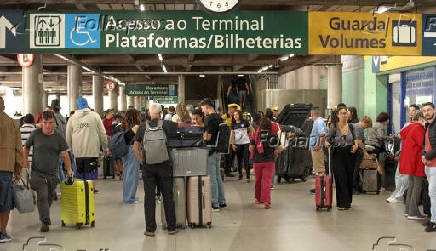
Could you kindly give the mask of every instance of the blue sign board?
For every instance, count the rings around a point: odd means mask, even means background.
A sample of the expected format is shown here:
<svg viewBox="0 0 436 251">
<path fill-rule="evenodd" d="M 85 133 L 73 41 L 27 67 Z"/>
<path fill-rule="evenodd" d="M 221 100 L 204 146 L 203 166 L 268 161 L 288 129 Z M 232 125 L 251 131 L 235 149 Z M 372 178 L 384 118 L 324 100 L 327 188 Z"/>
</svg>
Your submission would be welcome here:
<svg viewBox="0 0 436 251">
<path fill-rule="evenodd" d="M 24 11 L 20 10 L 0 10 L 0 53 L 23 53 L 25 45 L 25 24 Z"/>
<path fill-rule="evenodd" d="M 423 35 L 422 44 L 422 55 L 425 56 L 436 56 L 436 14 L 423 14 L 423 23 L 422 21 L 423 28 L 422 37 Z"/>
<path fill-rule="evenodd" d="M 66 14 L 65 37 L 66 35 L 66 48 L 100 48 L 100 33 L 99 26 L 100 14 Z"/>
</svg>

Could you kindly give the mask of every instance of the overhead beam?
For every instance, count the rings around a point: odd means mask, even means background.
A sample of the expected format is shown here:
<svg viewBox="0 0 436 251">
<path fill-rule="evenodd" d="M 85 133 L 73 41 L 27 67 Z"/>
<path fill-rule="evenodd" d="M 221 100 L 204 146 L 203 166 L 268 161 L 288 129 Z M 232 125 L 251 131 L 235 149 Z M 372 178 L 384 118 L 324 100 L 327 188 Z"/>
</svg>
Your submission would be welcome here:
<svg viewBox="0 0 436 251">
<path fill-rule="evenodd" d="M 296 70 L 304 66 L 309 65 L 331 65 L 340 64 L 341 62 L 340 55 L 310 55 L 306 56 L 296 56 L 286 61 L 282 62 L 279 68 L 278 74 L 281 75 L 286 73 L 292 71 Z"/>
<path fill-rule="evenodd" d="M 262 5 L 266 6 L 275 5 L 328 5 L 349 5 L 372 6 L 376 6 L 382 4 L 393 4 L 402 5 L 406 4 L 410 1 L 408 0 L 339 0 L 335 1 L 327 0 L 253 0 L 249 1 L 245 1 L 243 5 Z M 59 0 L 2 0 L 2 4 L 45 4 L 43 3 L 52 4 L 59 4 Z M 147 0 L 147 4 L 192 4 L 193 0 Z M 134 4 L 134 0 L 93 0 L 92 3 L 95 4 Z M 430 5 L 434 5 L 434 0 L 414 0 L 415 5 L 420 6 Z M 63 0 L 62 3 L 65 4 L 87 4 L 90 2 L 87 0 Z"/>
</svg>

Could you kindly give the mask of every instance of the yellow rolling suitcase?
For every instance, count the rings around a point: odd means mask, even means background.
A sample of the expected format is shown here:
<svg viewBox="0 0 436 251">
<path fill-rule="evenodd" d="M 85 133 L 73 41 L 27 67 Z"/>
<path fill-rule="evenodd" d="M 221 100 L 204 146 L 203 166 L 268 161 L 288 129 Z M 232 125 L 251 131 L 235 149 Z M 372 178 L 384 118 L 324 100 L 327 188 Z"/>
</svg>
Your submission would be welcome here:
<svg viewBox="0 0 436 251">
<path fill-rule="evenodd" d="M 92 181 L 75 180 L 67 180 L 62 181 L 61 186 L 61 218 L 62 226 L 75 226 L 79 229 L 85 225 L 95 226 L 95 212 L 94 193 L 94 189 Z"/>
</svg>

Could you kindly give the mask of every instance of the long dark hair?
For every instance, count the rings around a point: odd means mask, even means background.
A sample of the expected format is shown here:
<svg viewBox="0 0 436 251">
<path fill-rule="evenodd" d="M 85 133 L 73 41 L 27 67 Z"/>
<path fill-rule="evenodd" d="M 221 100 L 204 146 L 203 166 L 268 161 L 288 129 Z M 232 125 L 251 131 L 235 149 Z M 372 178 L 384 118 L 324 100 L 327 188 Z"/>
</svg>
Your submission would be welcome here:
<svg viewBox="0 0 436 251">
<path fill-rule="evenodd" d="M 140 112 L 134 109 L 129 109 L 124 116 L 122 123 L 124 129 L 125 127 L 126 129 L 140 124 L 142 119 L 141 120 L 141 116 Z"/>
<path fill-rule="evenodd" d="M 356 107 L 350 106 L 349 108 L 348 106 L 348 111 L 351 112 L 351 118 L 348 118 L 348 123 L 358 123 L 359 121 L 357 113 L 357 111 Z"/>
<path fill-rule="evenodd" d="M 340 110 L 344 109 L 347 110 L 347 107 L 344 105 L 340 105 L 342 106 L 338 106 L 336 109 L 332 110 L 331 117 L 331 125 L 334 125 L 336 128 L 336 125 L 339 121 L 338 115 Z"/>
<path fill-rule="evenodd" d="M 267 132 L 272 132 L 272 123 L 270 119 L 268 118 L 263 118 L 260 120 L 260 124 L 259 126 L 260 130 L 269 131 Z"/>
<path fill-rule="evenodd" d="M 234 114 L 237 113 L 238 113 L 240 121 L 241 122 L 245 121 L 244 117 L 243 116 L 241 111 L 237 110 L 235 112 L 234 110 L 232 121 L 234 121 L 236 124 L 236 119 L 234 119 Z"/>
</svg>

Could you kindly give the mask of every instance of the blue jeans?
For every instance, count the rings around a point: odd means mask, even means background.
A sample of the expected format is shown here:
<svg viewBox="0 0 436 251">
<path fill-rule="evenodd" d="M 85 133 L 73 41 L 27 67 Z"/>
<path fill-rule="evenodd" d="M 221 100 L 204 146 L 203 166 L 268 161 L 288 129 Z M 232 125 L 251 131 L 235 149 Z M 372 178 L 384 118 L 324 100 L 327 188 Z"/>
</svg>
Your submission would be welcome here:
<svg viewBox="0 0 436 251">
<path fill-rule="evenodd" d="M 391 195 L 389 198 L 400 200 L 401 200 L 402 202 L 405 191 L 408 189 L 409 183 L 409 175 L 405 174 L 400 174 L 399 171 L 399 165 L 398 163 L 397 168 L 395 178 L 396 189 L 395 190 Z"/>
<path fill-rule="evenodd" d="M 425 170 L 425 171 L 429 185 L 428 187 L 429 189 L 429 195 L 431 203 L 431 221 L 432 223 L 436 223 L 436 167 L 427 167 L 426 165 Z"/>
<path fill-rule="evenodd" d="M 140 164 L 133 152 L 133 146 L 130 146 L 127 154 L 122 159 L 124 168 L 123 177 L 123 203 L 134 203 L 138 184 Z"/>
<path fill-rule="evenodd" d="M 220 204 L 224 204 L 226 203 L 224 191 L 224 187 L 222 181 L 220 171 L 220 155 L 216 152 L 214 152 L 208 156 L 208 175 L 210 176 L 211 190 L 212 206 L 218 209 Z"/>
</svg>

